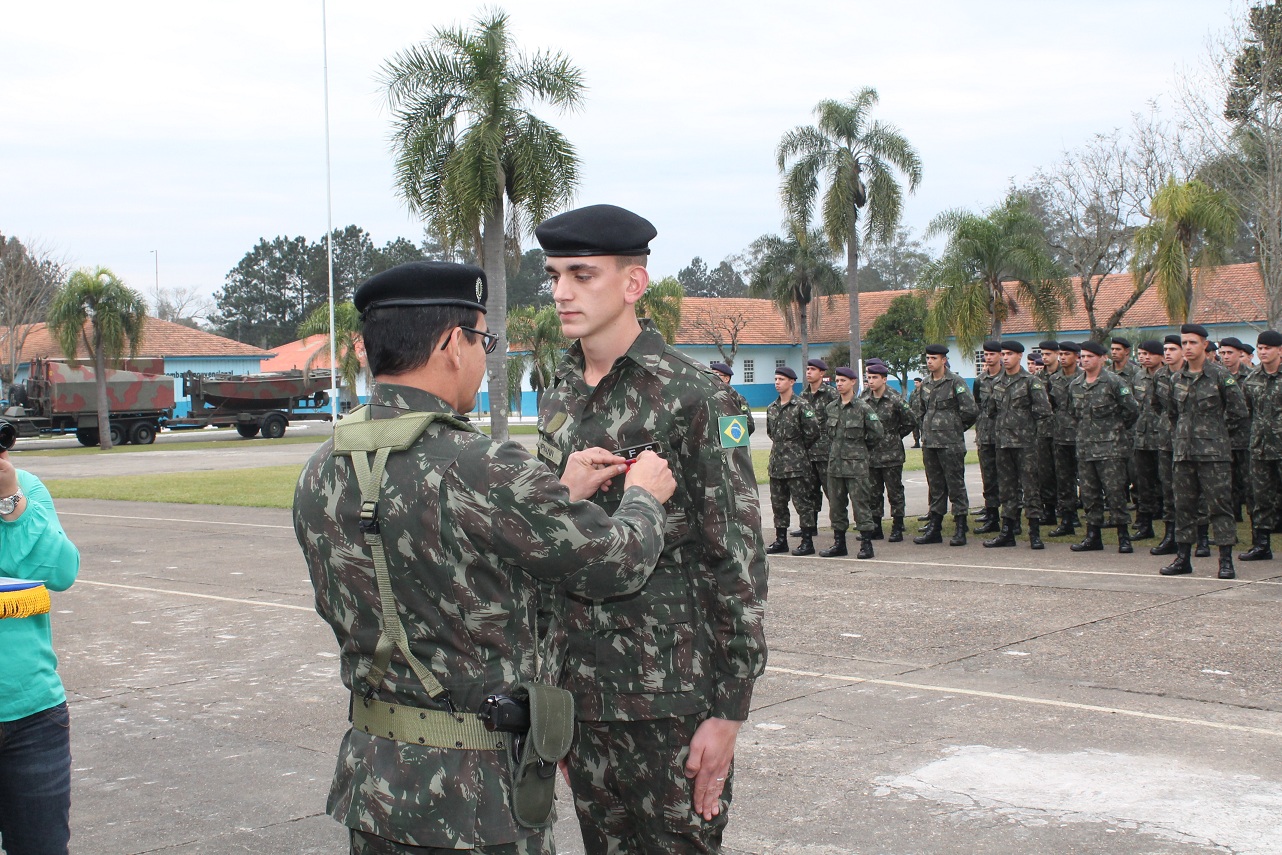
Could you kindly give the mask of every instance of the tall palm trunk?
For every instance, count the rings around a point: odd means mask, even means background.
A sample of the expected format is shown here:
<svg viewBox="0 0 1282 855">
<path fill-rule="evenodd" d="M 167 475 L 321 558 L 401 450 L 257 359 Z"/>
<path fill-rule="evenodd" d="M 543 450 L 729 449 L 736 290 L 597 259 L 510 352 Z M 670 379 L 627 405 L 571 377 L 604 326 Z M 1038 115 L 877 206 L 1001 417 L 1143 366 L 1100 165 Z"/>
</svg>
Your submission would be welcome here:
<svg viewBox="0 0 1282 855">
<path fill-rule="evenodd" d="M 847 271 L 850 324 L 850 339 L 849 346 L 851 367 L 858 371 L 862 361 L 861 338 L 861 327 L 858 284 L 858 220 L 856 216 L 847 245 Z"/>
<path fill-rule="evenodd" d="M 991 282 L 988 286 L 989 302 L 989 312 L 991 319 L 991 336 L 993 340 L 1000 341 L 1002 337 L 1002 321 L 998 309 L 999 303 L 1004 299 L 999 286 L 994 286 Z"/>
<path fill-rule="evenodd" d="M 803 371 L 809 360 L 808 352 L 809 350 L 809 332 L 808 325 L 809 303 L 798 303 L 796 304 L 799 317 L 798 321 L 799 337 L 801 347 L 802 365 Z"/>
<path fill-rule="evenodd" d="M 504 443 L 508 438 L 508 387 L 506 366 L 508 343 L 506 331 L 507 311 L 503 178 L 500 170 L 496 196 L 492 208 L 485 218 L 482 235 L 483 257 L 482 262 L 488 281 L 489 294 L 487 318 L 488 330 L 498 335 L 498 344 L 494 352 L 486 357 L 491 427 L 491 434 L 494 440 Z"/>
<path fill-rule="evenodd" d="M 112 447 L 110 433 L 109 406 L 107 396 L 107 388 L 105 374 L 106 367 L 102 350 L 102 337 L 95 325 L 94 332 L 94 350 L 95 380 L 97 399 L 97 408 L 99 431 L 99 444 L 101 450 L 108 450 Z"/>
</svg>

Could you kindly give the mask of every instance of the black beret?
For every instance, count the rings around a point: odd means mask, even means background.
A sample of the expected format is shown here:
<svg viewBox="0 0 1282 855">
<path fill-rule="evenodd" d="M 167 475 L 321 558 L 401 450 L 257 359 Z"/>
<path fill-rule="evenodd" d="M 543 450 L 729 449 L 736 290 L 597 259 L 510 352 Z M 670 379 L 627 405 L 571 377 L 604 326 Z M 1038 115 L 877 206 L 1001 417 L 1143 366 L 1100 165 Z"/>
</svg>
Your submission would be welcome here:
<svg viewBox="0 0 1282 855">
<path fill-rule="evenodd" d="M 1164 337 L 1163 344 L 1173 344 L 1177 346 L 1182 346 L 1182 340 L 1179 334 L 1169 334 Z"/>
<path fill-rule="evenodd" d="M 858 379 L 855 370 L 849 367 L 843 366 L 835 369 L 835 374 L 839 376 L 854 380 Z M 877 366 L 874 366 L 868 370 L 872 373 Z"/>
<path fill-rule="evenodd" d="M 1197 335 L 1203 338 L 1209 338 L 1209 333 L 1203 325 L 1190 323 L 1182 325 L 1181 330 L 1181 334 L 1188 334 Z"/>
<path fill-rule="evenodd" d="M 1009 338 L 1002 342 L 1002 350 L 1008 350 L 1014 353 L 1024 353 L 1024 343 L 1021 341 L 1016 341 L 1012 338 Z"/>
<path fill-rule="evenodd" d="M 1039 349 L 1043 351 L 1057 352 L 1060 350 L 1060 346 L 1057 341 L 1049 340 L 1044 340 L 1039 343 Z"/>
<path fill-rule="evenodd" d="M 1163 351 L 1163 344 L 1161 341 L 1153 340 L 1146 340 L 1139 345 L 1139 349 L 1151 354 L 1162 355 Z"/>
<path fill-rule="evenodd" d="M 928 355 L 934 355 L 947 356 L 948 352 L 948 348 L 946 346 L 938 344 L 930 344 L 925 347 L 924 352 Z"/>
<path fill-rule="evenodd" d="M 795 381 L 797 378 L 796 372 L 792 368 L 785 366 L 778 366 L 775 371 L 775 376 L 782 376 Z"/>
<path fill-rule="evenodd" d="M 876 363 L 868 366 L 866 370 L 867 374 L 875 374 L 883 376 L 889 376 L 889 369 L 884 364 Z"/>
<path fill-rule="evenodd" d="M 1218 348 L 1217 344 L 1213 341 L 1208 340 L 1206 346 L 1208 352 L 1217 352 Z"/>
<path fill-rule="evenodd" d="M 1081 346 L 1074 342 L 1070 341 L 1060 342 L 1060 352 L 1080 353 L 1081 349 Z"/>
<path fill-rule="evenodd" d="M 1255 351 L 1255 347 L 1247 343 L 1243 343 L 1239 349 L 1249 355 L 1253 355 Z"/>
<path fill-rule="evenodd" d="M 1080 351 L 1087 352 L 1100 356 L 1103 356 L 1107 354 L 1107 350 L 1099 343 L 1092 341 L 1085 341 L 1080 346 Z"/>
<path fill-rule="evenodd" d="M 709 365 L 710 369 L 716 372 L 729 376 L 733 376 L 734 374 L 733 369 L 727 364 L 723 362 L 711 362 Z"/>
<path fill-rule="evenodd" d="M 485 273 L 481 268 L 473 265 L 434 261 L 415 261 L 402 264 L 375 275 L 358 287 L 353 298 L 355 307 L 362 315 L 371 308 L 443 305 L 458 306 L 486 312 L 488 289 Z"/>
<path fill-rule="evenodd" d="M 866 360 L 866 365 L 871 365 L 876 364 L 881 365 L 885 365 L 884 361 L 878 357 L 871 357 Z"/>
<path fill-rule="evenodd" d="M 1219 347 L 1230 347 L 1239 350 L 1243 350 L 1243 344 L 1237 337 L 1225 337 L 1219 343 Z"/>
<path fill-rule="evenodd" d="M 650 251 L 648 244 L 658 233 L 649 221 L 630 211 L 613 205 L 593 205 L 559 214 L 541 223 L 535 230 L 535 236 L 548 257 L 629 256 L 648 255 Z"/>
<path fill-rule="evenodd" d="M 983 342 L 982 349 L 983 351 L 989 353 L 1000 353 L 1001 349 L 1001 342 L 991 340 Z"/>
<path fill-rule="evenodd" d="M 1044 359 L 1040 353 L 1034 353 L 1030 358 L 1030 363 L 1037 365 L 1044 365 Z"/>
<path fill-rule="evenodd" d="M 1282 334 L 1274 330 L 1267 330 L 1257 335 L 1257 347 L 1261 345 L 1276 347 L 1282 346 Z"/>
<path fill-rule="evenodd" d="M 1132 344 L 1127 338 L 1116 336 L 1111 339 L 1111 343 L 1121 346 L 1126 349 L 1132 349 Z"/>
<path fill-rule="evenodd" d="M 914 383 L 919 383 L 923 382 L 923 378 L 919 377 L 914 377 L 913 380 Z"/>
<path fill-rule="evenodd" d="M 828 364 L 822 359 L 818 358 L 814 358 L 807 361 L 807 367 L 813 367 L 823 371 L 828 371 Z"/>
</svg>

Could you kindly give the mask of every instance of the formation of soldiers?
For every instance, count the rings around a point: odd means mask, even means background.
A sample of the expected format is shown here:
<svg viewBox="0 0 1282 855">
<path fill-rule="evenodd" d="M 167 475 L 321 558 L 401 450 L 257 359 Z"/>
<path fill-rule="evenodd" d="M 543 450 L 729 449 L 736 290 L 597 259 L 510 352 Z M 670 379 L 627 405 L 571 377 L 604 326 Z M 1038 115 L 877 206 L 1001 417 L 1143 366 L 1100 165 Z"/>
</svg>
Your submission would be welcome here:
<svg viewBox="0 0 1282 855">
<path fill-rule="evenodd" d="M 1192 557 L 1210 557 L 1212 544 L 1218 548 L 1218 578 L 1233 579 L 1236 526 L 1249 513 L 1253 543 L 1236 557 L 1243 562 L 1272 559 L 1271 535 L 1282 526 L 1282 332 L 1262 331 L 1254 346 L 1231 337 L 1215 343 L 1202 325 L 1186 323 L 1179 333 L 1138 344 L 1116 336 L 1109 343 L 1042 341 L 1026 369 L 1021 341 L 985 341 L 983 365 L 973 387 L 949 369 L 944 345 L 925 348 L 927 371 L 908 400 L 886 385 L 887 368 L 876 358 L 868 363 L 865 389 L 860 393 L 854 369 L 835 369 L 835 389 L 822 383 L 828 366 L 819 358 L 808 362 L 803 392 L 794 395 L 795 371 L 780 366 L 775 378 L 780 397 L 767 409 L 767 432 L 774 443 L 769 468 L 776 535 L 767 552 L 788 552 L 789 501 L 802 519 L 794 555 L 814 555 L 817 517 L 823 495 L 828 497 L 834 542 L 820 557 L 847 556 L 846 535 L 853 519 L 861 541 L 857 558 L 873 558 L 872 540 L 883 539 L 884 497 L 890 498 L 890 543 L 904 538 L 903 437 L 920 437 L 930 505 L 915 544 L 943 543 L 947 515 L 953 518 L 950 546 L 966 546 L 970 508 L 965 482 L 965 432 L 974 426 L 983 490 L 975 533 L 997 535 L 982 542 L 985 548 L 1013 547 L 1027 523 L 1029 547 L 1043 550 L 1042 527 L 1053 537 L 1075 536 L 1084 522 L 1083 539 L 1069 547 L 1075 552 L 1104 550 L 1103 530 L 1115 530 L 1119 553 L 1134 553 L 1134 541 L 1159 538 L 1153 524 L 1163 522 L 1164 532 L 1149 554 L 1175 557 L 1161 575 L 1193 573 Z"/>
</svg>

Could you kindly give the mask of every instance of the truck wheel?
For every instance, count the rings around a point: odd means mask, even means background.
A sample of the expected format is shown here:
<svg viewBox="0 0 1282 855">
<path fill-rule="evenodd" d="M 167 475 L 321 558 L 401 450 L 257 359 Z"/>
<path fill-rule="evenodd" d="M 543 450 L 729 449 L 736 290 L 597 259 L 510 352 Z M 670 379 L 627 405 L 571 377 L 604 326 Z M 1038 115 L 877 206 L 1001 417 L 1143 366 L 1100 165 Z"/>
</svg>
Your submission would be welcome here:
<svg viewBox="0 0 1282 855">
<path fill-rule="evenodd" d="M 127 440 L 126 432 L 124 426 L 117 423 L 111 423 L 109 429 L 109 434 L 110 442 L 113 447 L 126 444 Z"/>
<path fill-rule="evenodd" d="M 260 429 L 258 424 L 237 424 L 236 429 L 240 436 L 247 439 L 252 438 L 258 435 Z"/>
<path fill-rule="evenodd" d="M 156 434 L 156 430 L 154 426 L 147 422 L 135 422 L 130 431 L 130 441 L 136 445 L 149 445 L 155 442 Z"/>
<path fill-rule="evenodd" d="M 78 428 L 75 435 L 77 440 L 82 446 L 89 447 L 97 446 L 99 443 L 99 433 L 97 429 L 83 428 Z"/>
<path fill-rule="evenodd" d="M 283 415 L 277 414 L 272 414 L 263 419 L 261 430 L 263 437 L 269 439 L 276 439 L 282 437 L 285 433 L 287 425 L 287 420 Z"/>
</svg>

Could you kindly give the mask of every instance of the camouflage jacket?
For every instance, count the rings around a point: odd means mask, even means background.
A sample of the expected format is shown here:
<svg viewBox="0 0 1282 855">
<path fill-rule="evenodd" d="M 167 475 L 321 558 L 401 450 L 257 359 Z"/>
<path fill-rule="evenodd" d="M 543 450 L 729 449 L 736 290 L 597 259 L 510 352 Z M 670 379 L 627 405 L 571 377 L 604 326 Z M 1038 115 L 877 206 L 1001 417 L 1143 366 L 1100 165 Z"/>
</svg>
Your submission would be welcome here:
<svg viewBox="0 0 1282 855">
<path fill-rule="evenodd" d="M 1117 370 L 1110 359 L 1107 363 L 1105 372 L 1110 373 L 1117 377 L 1122 379 L 1131 389 L 1131 394 L 1135 394 L 1134 384 L 1139 376 L 1144 373 L 1144 369 L 1136 362 L 1132 361 L 1127 361 L 1121 370 Z"/>
<path fill-rule="evenodd" d="M 649 322 L 643 322 L 643 331 L 594 388 L 583 377 L 583 353 L 577 342 L 569 348 L 541 402 L 539 456 L 559 473 L 569 452 L 595 446 L 612 449 L 657 441 L 677 480 L 676 492 L 668 502 L 663 553 L 649 582 L 637 595 L 600 600 L 570 596 L 563 600 L 569 647 L 560 685 L 574 693 L 580 720 L 645 720 L 708 712 L 715 717 L 742 720 L 748 715 L 754 681 L 765 669 L 766 647 L 763 629 L 767 573 L 756 482 L 749 447 L 725 448 L 721 420 L 736 412 L 725 386 L 686 355 L 668 345 Z M 613 490 L 593 498 L 608 511 L 617 506 L 619 495 Z"/>
<path fill-rule="evenodd" d="M 905 452 L 902 440 L 914 431 L 918 424 L 916 415 L 900 394 L 888 387 L 880 398 L 875 397 L 870 390 L 866 389 L 862 392 L 860 397 L 877 415 L 883 427 L 884 434 L 881 440 L 870 452 L 868 464 L 872 467 L 888 467 L 902 465 L 905 460 Z"/>
<path fill-rule="evenodd" d="M 996 380 L 993 387 L 993 396 L 989 403 L 989 413 L 993 421 L 995 444 L 1000 448 L 1033 448 L 1036 444 L 1038 423 L 1051 417 L 1051 407 L 1044 383 L 1021 367 L 1018 373 L 1013 375 L 1003 372 Z"/>
<path fill-rule="evenodd" d="M 921 424 L 921 447 L 965 451 L 965 431 L 975 424 L 978 414 L 974 396 L 963 379 L 951 371 L 946 371 L 938 381 L 927 376 L 909 403 Z"/>
<path fill-rule="evenodd" d="M 885 435 L 884 427 L 875 411 L 856 395 L 847 405 L 840 398 L 828 404 L 825 413 L 825 419 L 831 438 L 831 445 L 827 471 L 829 477 L 846 477 L 867 476 L 868 463 L 871 450 L 876 447 Z"/>
<path fill-rule="evenodd" d="M 1241 388 L 1225 368 L 1207 359 L 1201 373 L 1194 373 L 1185 368 L 1172 374 L 1170 410 L 1166 414 L 1174 426 L 1172 447 L 1175 461 L 1227 462 L 1231 460 L 1230 432 L 1240 422 L 1249 417 L 1246 401 Z"/>
<path fill-rule="evenodd" d="M 1139 411 L 1130 385 L 1122 375 L 1102 370 L 1094 383 L 1088 382 L 1085 373 L 1079 371 L 1069 386 L 1070 406 L 1077 428 L 1076 454 L 1079 461 L 1090 461 L 1128 457 L 1133 449 L 1129 431 L 1138 418 Z"/>
<path fill-rule="evenodd" d="M 591 502 L 572 502 L 554 475 L 515 443 L 498 444 L 465 425 L 434 422 L 408 451 L 390 454 L 378 507 L 392 587 L 413 652 L 449 691 L 459 711 L 478 711 L 485 697 L 522 681 L 550 678 L 549 666 L 537 636 L 538 582 L 590 597 L 620 596 L 642 588 L 662 548 L 661 531 L 669 517 L 651 495 L 637 488 L 626 491 L 613 519 Z M 450 848 L 503 844 L 529 835 L 512 819 L 509 762 L 502 751 L 464 751 L 401 743 L 351 730 L 344 736 L 328 803 L 329 814 L 347 826 L 417 846 Z M 361 495 L 350 457 L 332 456 L 332 439 L 314 453 L 302 471 L 294 497 L 293 522 L 315 590 L 317 612 L 330 624 L 339 643 L 341 680 L 351 690 L 362 695 L 383 620 L 371 551 L 359 529 Z M 370 397 L 376 413 L 438 412 L 461 418 L 439 398 L 412 387 L 378 384 Z M 387 675 L 373 696 L 387 702 L 440 709 L 399 654 L 394 654 Z"/>
<path fill-rule="evenodd" d="M 993 421 L 990 411 L 990 403 L 993 397 L 995 383 L 1002 376 L 1001 372 L 995 375 L 989 373 L 985 368 L 977 378 L 973 386 L 973 393 L 977 406 L 978 414 L 975 424 L 976 444 L 981 445 L 996 445 L 996 438 L 993 428 Z"/>
<path fill-rule="evenodd" d="M 813 470 L 810 464 L 810 450 L 819 439 L 823 429 L 820 416 L 809 402 L 795 395 L 785 405 L 778 397 L 767 409 L 767 433 L 772 442 L 768 465 L 769 478 L 786 478 L 810 475 Z"/>
<path fill-rule="evenodd" d="M 1238 451 L 1248 450 L 1251 446 L 1252 424 L 1253 419 L 1248 406 L 1248 418 L 1237 423 L 1230 431 L 1231 450 Z M 1252 371 L 1241 370 L 1237 373 L 1228 375 L 1233 378 L 1246 394 L 1245 383 Z"/>
<path fill-rule="evenodd" d="M 1048 398 L 1052 406 L 1052 416 L 1037 422 L 1037 437 L 1039 441 L 1054 441 L 1056 422 L 1054 411 L 1055 407 L 1054 390 L 1056 379 L 1062 372 L 1058 369 L 1043 373 L 1039 378 L 1045 386 Z"/>
<path fill-rule="evenodd" d="M 744 396 L 732 387 L 726 384 L 733 413 L 745 415 L 747 419 L 747 428 L 750 436 L 755 430 L 755 420 L 749 404 Z"/>
<path fill-rule="evenodd" d="M 1139 408 L 1139 414 L 1133 429 L 1134 442 L 1133 446 L 1135 450 L 1155 451 L 1162 447 L 1162 433 L 1169 435 L 1169 424 L 1163 424 L 1161 418 L 1152 405 L 1152 397 L 1156 392 L 1159 382 L 1166 382 L 1165 377 L 1162 373 L 1164 366 L 1160 366 L 1153 372 L 1143 370 L 1137 375 L 1132 385 L 1135 402 Z"/>
<path fill-rule="evenodd" d="M 1262 366 L 1255 369 L 1243 384 L 1252 415 L 1251 448 L 1252 457 L 1263 460 L 1282 460 L 1282 370 L 1270 375 Z"/>
<path fill-rule="evenodd" d="M 1055 443 L 1064 445 L 1076 443 L 1076 425 L 1071 412 L 1071 401 L 1068 389 L 1070 383 L 1084 372 L 1078 367 L 1071 375 L 1064 373 L 1062 369 L 1052 375 L 1048 391 L 1053 413 L 1052 436 Z"/>
<path fill-rule="evenodd" d="M 1174 404 L 1172 396 L 1172 385 L 1173 373 L 1167 365 L 1163 364 L 1158 369 L 1153 378 L 1153 385 L 1149 398 L 1148 405 L 1158 416 L 1155 428 L 1159 449 L 1166 452 L 1171 452 L 1173 448 L 1174 427 L 1172 414 L 1174 410 Z"/>
<path fill-rule="evenodd" d="M 811 390 L 808 386 L 804 388 L 800 396 L 804 400 L 810 403 L 816 414 L 820 416 L 820 435 L 816 442 L 808 448 L 808 456 L 811 461 L 820 462 L 827 461 L 830 456 L 830 447 L 832 440 L 831 427 L 822 416 L 831 404 L 840 401 L 840 397 L 833 386 L 822 384 L 817 392 Z"/>
</svg>

